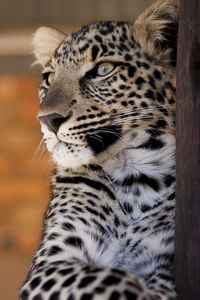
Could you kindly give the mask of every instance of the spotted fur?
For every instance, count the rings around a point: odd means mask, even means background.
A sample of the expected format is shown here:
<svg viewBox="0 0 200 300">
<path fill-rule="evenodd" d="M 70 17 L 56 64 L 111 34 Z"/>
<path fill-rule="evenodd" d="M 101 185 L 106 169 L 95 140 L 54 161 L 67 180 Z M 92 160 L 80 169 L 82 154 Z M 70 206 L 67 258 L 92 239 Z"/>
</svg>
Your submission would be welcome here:
<svg viewBox="0 0 200 300">
<path fill-rule="evenodd" d="M 41 122 L 44 142 L 57 166 L 52 176 L 51 186 L 52 197 L 44 217 L 43 232 L 41 242 L 32 262 L 27 278 L 21 289 L 20 300 L 60 299 L 75 300 L 160 299 L 175 299 L 173 277 L 175 173 L 175 60 L 178 10 L 176 0 L 159 0 L 138 18 L 135 24 L 124 22 L 105 22 L 93 23 L 68 36 L 60 32 L 43 27 L 36 32 L 34 39 L 34 50 L 38 62 L 44 66 L 43 79 L 39 87 L 40 107 L 38 117 Z"/>
</svg>

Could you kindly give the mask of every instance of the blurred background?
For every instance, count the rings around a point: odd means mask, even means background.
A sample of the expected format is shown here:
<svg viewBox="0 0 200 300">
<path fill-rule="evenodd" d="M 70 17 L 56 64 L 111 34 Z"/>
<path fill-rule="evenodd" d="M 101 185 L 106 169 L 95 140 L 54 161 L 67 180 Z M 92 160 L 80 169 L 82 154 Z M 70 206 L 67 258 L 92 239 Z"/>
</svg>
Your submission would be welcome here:
<svg viewBox="0 0 200 300">
<path fill-rule="evenodd" d="M 141 12 L 153 2 L 152 0 L 0 0 L 0 292 L 0 300 L 13 300 L 17 298 L 19 288 L 25 277 L 32 257 L 39 242 L 42 225 L 42 218 L 49 199 L 49 175 L 53 167 L 49 157 L 42 145 L 40 146 L 41 137 L 39 124 L 36 117 L 38 107 L 37 86 L 40 79 L 39 67 L 30 67 L 34 60 L 32 55 L 31 42 L 33 34 L 38 27 L 42 25 L 55 27 L 69 34 L 83 25 L 96 20 L 127 20 L 133 22 L 137 16 Z"/>
</svg>

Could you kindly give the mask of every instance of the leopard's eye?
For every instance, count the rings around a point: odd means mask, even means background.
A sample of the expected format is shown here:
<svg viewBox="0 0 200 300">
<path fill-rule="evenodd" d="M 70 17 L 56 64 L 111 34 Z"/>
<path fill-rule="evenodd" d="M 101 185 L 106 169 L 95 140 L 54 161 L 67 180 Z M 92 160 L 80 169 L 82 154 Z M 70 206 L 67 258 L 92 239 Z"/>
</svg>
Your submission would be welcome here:
<svg viewBox="0 0 200 300">
<path fill-rule="evenodd" d="M 50 86 L 54 79 L 55 75 L 53 72 L 47 72 L 42 74 L 43 80 L 45 80 L 46 84 L 49 86 Z"/>
<path fill-rule="evenodd" d="M 114 65 L 113 64 L 108 62 L 103 62 L 105 63 L 101 63 L 98 67 L 97 71 L 97 75 L 102 76 L 106 76 L 108 74 L 114 69 Z"/>
</svg>

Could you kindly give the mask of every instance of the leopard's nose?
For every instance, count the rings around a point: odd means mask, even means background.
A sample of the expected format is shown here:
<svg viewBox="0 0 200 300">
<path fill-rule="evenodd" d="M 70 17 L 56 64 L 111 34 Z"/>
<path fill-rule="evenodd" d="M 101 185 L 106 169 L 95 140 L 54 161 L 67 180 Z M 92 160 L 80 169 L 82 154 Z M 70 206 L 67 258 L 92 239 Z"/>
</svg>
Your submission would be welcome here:
<svg viewBox="0 0 200 300">
<path fill-rule="evenodd" d="M 53 113 L 45 115 L 40 116 L 39 114 L 38 116 L 38 120 L 43 123 L 47 126 L 49 130 L 55 133 L 57 133 L 61 124 L 69 120 L 72 116 L 72 113 L 71 110 L 67 116 L 57 113 Z"/>
</svg>

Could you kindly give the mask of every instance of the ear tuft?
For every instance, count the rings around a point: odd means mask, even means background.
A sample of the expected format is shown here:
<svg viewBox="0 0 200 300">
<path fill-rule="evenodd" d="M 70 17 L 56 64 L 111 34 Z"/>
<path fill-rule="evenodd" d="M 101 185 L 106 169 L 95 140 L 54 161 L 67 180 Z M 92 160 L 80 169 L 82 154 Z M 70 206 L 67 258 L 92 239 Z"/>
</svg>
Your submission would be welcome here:
<svg viewBox="0 0 200 300">
<path fill-rule="evenodd" d="M 134 37 L 136 41 L 140 46 L 142 50 L 148 53 L 149 55 L 154 57 L 162 64 L 176 66 L 176 51 L 178 28 L 178 0 L 158 0 L 153 3 L 146 11 L 139 16 L 134 25 Z"/>
<path fill-rule="evenodd" d="M 35 32 L 33 40 L 33 52 L 36 58 L 36 63 L 40 63 L 43 67 L 48 62 L 53 55 L 56 49 L 59 45 L 66 37 L 67 36 L 63 33 L 54 29 L 47 27 L 41 27 Z"/>
</svg>

